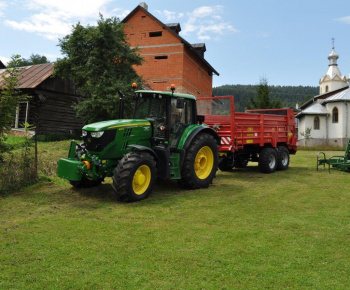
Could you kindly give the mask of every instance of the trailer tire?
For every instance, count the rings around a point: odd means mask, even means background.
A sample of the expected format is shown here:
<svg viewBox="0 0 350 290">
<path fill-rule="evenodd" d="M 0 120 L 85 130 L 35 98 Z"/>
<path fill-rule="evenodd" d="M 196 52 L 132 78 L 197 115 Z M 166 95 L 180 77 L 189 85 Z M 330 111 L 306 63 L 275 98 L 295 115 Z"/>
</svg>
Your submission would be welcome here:
<svg viewBox="0 0 350 290">
<path fill-rule="evenodd" d="M 272 148 L 267 147 L 263 148 L 259 155 L 259 168 L 262 173 L 266 173 L 267 174 L 275 172 L 277 167 L 277 153 L 275 149 L 273 148 Z"/>
<path fill-rule="evenodd" d="M 277 149 L 277 170 L 284 170 L 288 169 L 290 160 L 290 157 L 288 149 L 284 146 L 278 146 Z"/>
<path fill-rule="evenodd" d="M 113 182 L 112 186 L 115 194 L 119 200 L 133 202 L 142 200 L 148 197 L 152 190 L 156 177 L 156 162 L 150 153 L 142 151 L 131 151 L 122 158 L 116 168 L 113 177 Z"/>
<path fill-rule="evenodd" d="M 247 159 L 243 159 L 239 158 L 240 159 L 236 159 L 234 162 L 234 167 L 237 168 L 246 168 L 248 163 L 248 160 Z"/>
<path fill-rule="evenodd" d="M 181 179 L 179 182 L 184 188 L 191 189 L 207 188 L 211 184 L 213 179 L 215 178 L 218 165 L 218 146 L 216 141 L 212 135 L 207 133 L 199 133 L 191 143 L 186 153 L 182 169 L 181 175 Z"/>
<path fill-rule="evenodd" d="M 233 168 L 233 164 L 232 160 L 227 158 L 224 158 L 220 160 L 218 164 L 218 168 L 222 171 L 231 171 Z"/>
</svg>

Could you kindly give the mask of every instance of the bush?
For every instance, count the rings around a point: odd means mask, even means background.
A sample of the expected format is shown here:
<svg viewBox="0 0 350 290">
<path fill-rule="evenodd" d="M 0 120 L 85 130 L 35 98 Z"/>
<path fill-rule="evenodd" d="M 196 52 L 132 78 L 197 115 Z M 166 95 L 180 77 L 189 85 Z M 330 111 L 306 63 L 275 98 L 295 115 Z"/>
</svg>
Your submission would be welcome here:
<svg viewBox="0 0 350 290">
<path fill-rule="evenodd" d="M 2 196 L 6 196 L 22 188 L 37 182 L 37 174 L 35 162 L 35 157 L 33 151 L 33 146 L 34 142 L 30 138 L 26 138 L 26 140 L 21 149 L 19 149 L 11 153 L 6 154 L 0 170 L 1 179 L 0 180 L 0 193 Z"/>
</svg>

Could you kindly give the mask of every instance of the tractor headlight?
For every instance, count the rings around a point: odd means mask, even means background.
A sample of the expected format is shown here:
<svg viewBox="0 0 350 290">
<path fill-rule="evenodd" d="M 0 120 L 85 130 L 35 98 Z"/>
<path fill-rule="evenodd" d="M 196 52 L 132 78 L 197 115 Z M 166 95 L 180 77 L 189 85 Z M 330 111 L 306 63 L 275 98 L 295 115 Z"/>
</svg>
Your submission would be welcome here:
<svg viewBox="0 0 350 290">
<path fill-rule="evenodd" d="M 104 131 L 98 131 L 96 132 L 91 132 L 91 137 L 96 138 L 100 138 L 104 133 Z"/>
<path fill-rule="evenodd" d="M 82 130 L 82 137 L 88 136 L 87 135 L 87 131 L 86 130 Z"/>
</svg>

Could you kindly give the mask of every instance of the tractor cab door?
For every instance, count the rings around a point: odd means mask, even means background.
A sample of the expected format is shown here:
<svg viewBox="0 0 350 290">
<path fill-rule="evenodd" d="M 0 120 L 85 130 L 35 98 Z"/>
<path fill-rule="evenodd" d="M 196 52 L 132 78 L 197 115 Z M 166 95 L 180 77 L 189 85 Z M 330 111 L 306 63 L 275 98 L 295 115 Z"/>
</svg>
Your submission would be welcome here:
<svg viewBox="0 0 350 290">
<path fill-rule="evenodd" d="M 134 114 L 134 118 L 140 119 L 144 119 L 148 120 L 151 124 L 152 128 L 152 138 L 155 143 L 159 143 L 159 145 L 163 145 L 168 143 L 167 129 L 167 124 L 168 120 L 167 115 L 168 115 L 167 110 L 169 98 L 164 97 L 160 94 L 152 93 L 140 94 L 135 110 Z"/>
<path fill-rule="evenodd" d="M 180 98 L 171 98 L 170 121 L 170 127 L 169 142 L 170 148 L 176 148 L 185 129 L 190 125 L 194 124 L 194 111 L 195 105 L 193 100 Z"/>
</svg>

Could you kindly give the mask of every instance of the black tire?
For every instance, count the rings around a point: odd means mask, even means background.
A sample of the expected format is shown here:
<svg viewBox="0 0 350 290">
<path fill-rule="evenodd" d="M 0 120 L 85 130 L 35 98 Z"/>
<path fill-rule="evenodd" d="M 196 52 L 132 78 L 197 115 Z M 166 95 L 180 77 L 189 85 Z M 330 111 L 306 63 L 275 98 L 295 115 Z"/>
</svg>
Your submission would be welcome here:
<svg viewBox="0 0 350 290">
<path fill-rule="evenodd" d="M 147 198 L 151 192 L 154 183 L 156 179 L 156 163 L 153 157 L 150 153 L 144 152 L 132 151 L 125 155 L 120 161 L 114 173 L 112 186 L 115 194 L 119 200 L 132 202 L 141 200 Z"/>
<path fill-rule="evenodd" d="M 218 168 L 222 171 L 230 171 L 232 170 L 234 165 L 233 166 L 233 161 L 231 159 L 227 158 L 223 158 L 219 160 L 218 164 Z"/>
<path fill-rule="evenodd" d="M 240 158 L 236 158 L 238 159 L 235 159 L 234 163 L 234 167 L 237 168 L 246 168 L 248 163 L 248 160 L 246 159 Z"/>
<path fill-rule="evenodd" d="M 187 150 L 184 161 L 181 174 L 181 179 L 179 182 L 184 188 L 191 189 L 207 188 L 212 182 L 215 177 L 218 165 L 218 146 L 216 141 L 212 135 L 205 133 L 200 133 L 192 142 Z"/>
<path fill-rule="evenodd" d="M 259 157 L 259 168 L 262 173 L 266 173 L 267 174 L 275 172 L 277 167 L 277 153 L 275 149 L 273 148 L 265 148 L 260 152 Z"/>
<path fill-rule="evenodd" d="M 288 149 L 284 146 L 278 146 L 277 151 L 277 170 L 284 170 L 288 169 L 290 160 L 290 157 Z"/>
<path fill-rule="evenodd" d="M 88 179 L 84 175 L 80 181 L 69 181 L 72 186 L 79 188 L 87 188 L 94 187 L 100 185 L 103 181 L 105 179 L 92 180 Z M 82 143 L 76 146 L 76 150 L 75 159 L 79 161 L 80 161 L 79 153 L 80 155 L 85 152 L 84 151 L 82 148 L 84 148 L 84 144 Z"/>
</svg>

